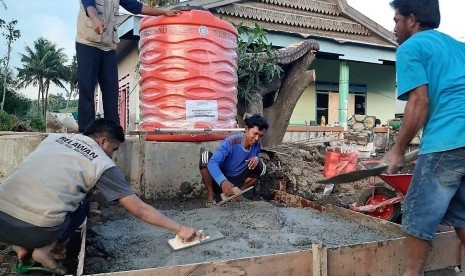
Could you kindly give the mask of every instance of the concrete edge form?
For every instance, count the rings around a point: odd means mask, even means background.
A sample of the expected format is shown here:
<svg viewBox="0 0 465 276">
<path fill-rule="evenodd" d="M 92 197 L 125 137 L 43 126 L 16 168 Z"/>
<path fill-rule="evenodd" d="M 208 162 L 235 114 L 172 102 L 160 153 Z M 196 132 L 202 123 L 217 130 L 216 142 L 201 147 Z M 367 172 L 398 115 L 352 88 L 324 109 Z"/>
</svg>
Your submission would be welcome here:
<svg viewBox="0 0 465 276">
<path fill-rule="evenodd" d="M 77 268 L 76 275 L 79 276 L 83 275 L 84 271 L 84 264 L 86 247 L 86 243 L 87 223 L 87 218 L 82 225 L 81 228 L 81 241 L 80 250 L 78 256 L 78 264 Z"/>
<path fill-rule="evenodd" d="M 215 275 L 219 274 L 228 275 L 312 275 L 316 276 L 339 275 L 364 275 L 368 271 L 374 275 L 402 275 L 406 264 L 405 238 L 402 233 L 399 225 L 339 207 L 330 205 L 321 206 L 316 203 L 297 196 L 274 190 L 272 192 L 283 202 L 296 207 L 310 207 L 323 212 L 334 213 L 365 226 L 385 231 L 396 238 L 379 241 L 328 248 L 321 244 L 313 244 L 311 248 L 303 251 L 274 254 L 238 259 L 217 261 L 176 266 L 137 270 L 95 274 L 95 276 L 113 275 L 118 276 L 144 276 Z M 465 251 L 454 231 L 449 231 L 436 234 L 427 262 L 426 271 L 431 271 L 459 265 L 465 263 Z M 445 248 L 449 249 L 447 254 L 443 254 Z"/>
<path fill-rule="evenodd" d="M 317 244 L 313 245 L 311 249 L 305 251 L 266 255 L 240 259 L 209 262 L 158 268 L 107 273 L 92 275 L 99 276 L 109 275 L 122 276 L 144 276 L 215 275 L 219 274 L 228 275 L 261 275 L 265 276 L 274 275 L 312 275 L 316 276 L 337 275 L 365 275 L 368 271 L 373 275 L 401 275 L 405 268 L 406 261 L 405 254 L 405 237 L 388 240 L 330 248 Z M 438 233 L 433 245 L 427 263 L 426 271 L 430 271 L 458 265 L 462 262 L 461 245 L 454 231 Z M 443 254 L 443 248 L 449 248 L 448 254 Z"/>
</svg>

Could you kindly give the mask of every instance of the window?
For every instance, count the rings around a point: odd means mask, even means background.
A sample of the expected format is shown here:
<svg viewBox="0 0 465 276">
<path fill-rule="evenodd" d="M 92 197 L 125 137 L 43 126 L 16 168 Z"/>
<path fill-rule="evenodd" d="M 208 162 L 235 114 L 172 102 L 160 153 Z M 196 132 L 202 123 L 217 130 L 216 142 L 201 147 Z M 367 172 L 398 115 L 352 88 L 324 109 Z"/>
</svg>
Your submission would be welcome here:
<svg viewBox="0 0 465 276">
<path fill-rule="evenodd" d="M 317 82 L 316 85 L 316 116 L 317 124 L 321 124 L 321 119 L 324 115 L 326 119 L 326 123 L 331 124 L 338 122 L 339 116 L 339 83 L 321 82 Z M 354 84 L 349 84 L 348 114 L 348 118 L 355 114 L 365 115 L 366 111 L 366 99 L 367 89 L 366 85 Z"/>
</svg>

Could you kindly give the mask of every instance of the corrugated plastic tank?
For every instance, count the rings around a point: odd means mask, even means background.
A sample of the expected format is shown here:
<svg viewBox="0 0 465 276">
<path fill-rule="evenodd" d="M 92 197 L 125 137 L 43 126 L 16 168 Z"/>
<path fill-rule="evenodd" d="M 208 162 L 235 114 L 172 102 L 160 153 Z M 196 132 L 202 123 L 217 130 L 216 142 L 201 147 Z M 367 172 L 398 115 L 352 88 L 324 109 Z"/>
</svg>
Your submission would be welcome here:
<svg viewBox="0 0 465 276">
<path fill-rule="evenodd" d="M 208 11 L 193 10 L 181 12 L 181 15 L 170 17 L 163 16 L 155 17 L 144 17 L 140 23 L 140 86 L 140 122 L 139 131 L 152 131 L 157 128 L 198 129 L 213 128 L 228 129 L 236 127 L 237 103 L 237 31 L 233 25 L 214 16 Z M 223 139 L 226 135 L 222 134 L 210 135 L 205 134 L 187 135 L 147 135 L 147 140 L 172 141 L 202 141 Z"/>
</svg>

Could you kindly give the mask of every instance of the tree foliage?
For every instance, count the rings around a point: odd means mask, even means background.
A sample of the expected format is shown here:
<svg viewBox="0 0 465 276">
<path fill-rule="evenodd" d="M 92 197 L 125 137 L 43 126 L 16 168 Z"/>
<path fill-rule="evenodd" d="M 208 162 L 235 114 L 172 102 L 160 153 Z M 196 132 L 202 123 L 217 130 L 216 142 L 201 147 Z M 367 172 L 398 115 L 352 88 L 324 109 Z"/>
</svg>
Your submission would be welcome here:
<svg viewBox="0 0 465 276">
<path fill-rule="evenodd" d="M 47 102 L 50 85 L 53 83 L 59 87 L 64 88 L 64 82 L 67 81 L 67 70 L 65 64 L 67 62 L 67 58 L 63 51 L 63 48 L 57 48 L 57 45 L 44 38 L 40 38 L 34 42 L 33 48 L 26 46 L 26 53 L 21 55 L 21 59 L 23 67 L 18 69 L 18 76 L 20 80 L 19 85 L 21 87 L 26 87 L 30 85 L 34 86 L 38 86 L 37 109 L 40 113 L 40 108 L 39 103 L 42 103 L 42 115 L 45 121 L 45 119 L 47 108 Z"/>
<path fill-rule="evenodd" d="M 0 29 L 5 29 L 7 32 L 2 32 L 2 36 L 6 38 L 7 52 L 6 56 L 2 58 L 1 63 L 1 68 L 3 79 L 2 99 L 0 103 L 0 111 L 4 110 L 5 101 L 7 88 L 9 83 L 8 78 L 11 75 L 9 65 L 11 57 L 12 45 L 14 41 L 20 37 L 20 31 L 14 28 L 17 23 L 17 20 L 13 20 L 7 23 L 4 20 L 0 19 Z"/>
<path fill-rule="evenodd" d="M 78 95 L 77 74 L 77 58 L 75 54 L 72 59 L 72 61 L 70 65 L 66 67 L 66 77 L 70 88 L 69 91 L 67 89 L 67 93 L 66 112 L 68 108 L 72 96 L 74 98 Z"/>
<path fill-rule="evenodd" d="M 249 100 L 253 94 L 259 89 L 261 85 L 271 82 L 275 77 L 279 77 L 283 71 L 280 65 L 276 64 L 274 61 L 275 56 L 273 47 L 271 43 L 269 43 L 266 37 L 267 33 L 257 24 L 252 28 L 244 27 L 241 23 L 236 26 L 239 34 L 238 43 L 238 92 L 240 97 L 246 100 Z"/>
</svg>

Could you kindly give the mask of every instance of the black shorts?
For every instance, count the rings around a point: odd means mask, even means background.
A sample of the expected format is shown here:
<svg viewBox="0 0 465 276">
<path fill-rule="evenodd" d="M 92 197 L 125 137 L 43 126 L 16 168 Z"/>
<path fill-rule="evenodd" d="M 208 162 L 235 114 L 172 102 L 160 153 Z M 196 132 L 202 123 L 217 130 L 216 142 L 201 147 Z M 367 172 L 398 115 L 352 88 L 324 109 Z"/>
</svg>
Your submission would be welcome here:
<svg viewBox="0 0 465 276">
<path fill-rule="evenodd" d="M 81 203 L 75 211 L 68 214 L 62 224 L 54 227 L 42 227 L 36 226 L 15 218 L 5 213 L 0 212 L 0 241 L 7 244 L 20 246 L 26 248 L 40 248 L 50 244 L 55 241 L 59 241 L 63 242 L 70 238 L 75 231 L 80 227 L 89 213 L 90 203 L 85 199 Z"/>
<path fill-rule="evenodd" d="M 229 176 L 225 175 L 228 181 L 234 184 L 233 185 L 237 187 L 241 187 L 244 183 L 247 178 L 251 178 L 260 179 L 261 176 L 265 174 L 266 170 L 266 166 L 261 159 L 259 160 L 258 165 L 252 170 L 245 168 L 239 175 L 235 176 Z M 200 154 L 199 169 L 203 169 L 207 167 L 209 161 L 213 155 L 213 153 L 209 151 L 205 151 Z M 221 194 L 222 192 L 221 186 L 213 179 L 213 189 L 215 194 Z"/>
</svg>

